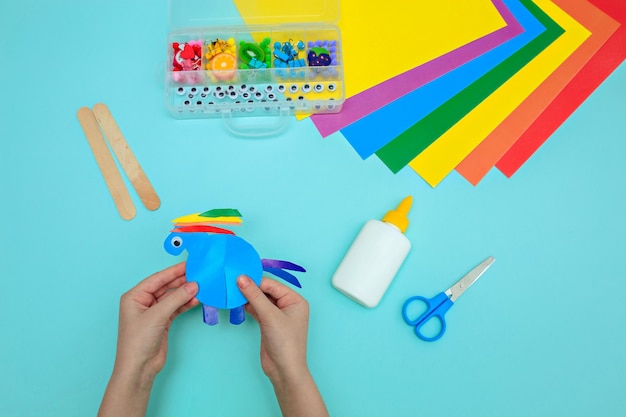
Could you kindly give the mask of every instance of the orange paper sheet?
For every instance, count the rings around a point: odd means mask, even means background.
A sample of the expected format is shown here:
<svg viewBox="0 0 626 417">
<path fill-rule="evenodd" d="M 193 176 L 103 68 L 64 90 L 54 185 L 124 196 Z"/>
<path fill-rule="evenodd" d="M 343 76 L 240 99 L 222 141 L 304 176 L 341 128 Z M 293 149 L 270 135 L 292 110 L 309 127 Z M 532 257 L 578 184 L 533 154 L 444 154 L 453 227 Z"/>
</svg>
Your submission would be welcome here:
<svg viewBox="0 0 626 417">
<path fill-rule="evenodd" d="M 587 1 L 575 2 L 568 0 L 555 0 L 556 4 L 572 17 L 588 29 L 593 34 L 551 75 L 482 142 L 456 167 L 456 171 L 474 185 L 478 183 L 547 107 L 554 99 L 618 28 L 620 24 Z"/>
</svg>

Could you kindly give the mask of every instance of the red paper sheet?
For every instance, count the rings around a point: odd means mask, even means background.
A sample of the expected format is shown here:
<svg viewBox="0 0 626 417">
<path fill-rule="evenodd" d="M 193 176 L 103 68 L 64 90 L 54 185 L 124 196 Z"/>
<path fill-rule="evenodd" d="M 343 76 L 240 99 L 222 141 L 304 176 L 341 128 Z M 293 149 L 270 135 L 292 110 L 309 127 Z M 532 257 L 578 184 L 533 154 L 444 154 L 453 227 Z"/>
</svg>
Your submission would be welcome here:
<svg viewBox="0 0 626 417">
<path fill-rule="evenodd" d="M 626 0 L 589 0 L 592 4 L 599 8 L 621 24 L 618 29 L 572 80 L 551 103 L 498 162 L 495 166 L 508 177 L 512 176 L 532 155 L 604 80 L 626 59 Z"/>
</svg>

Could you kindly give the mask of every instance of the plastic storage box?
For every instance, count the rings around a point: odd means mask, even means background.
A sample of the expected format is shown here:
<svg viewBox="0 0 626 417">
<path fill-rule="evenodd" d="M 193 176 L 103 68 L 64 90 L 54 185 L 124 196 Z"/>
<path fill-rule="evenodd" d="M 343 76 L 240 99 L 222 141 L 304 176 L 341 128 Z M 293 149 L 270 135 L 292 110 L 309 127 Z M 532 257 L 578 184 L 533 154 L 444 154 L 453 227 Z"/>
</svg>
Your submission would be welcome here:
<svg viewBox="0 0 626 417">
<path fill-rule="evenodd" d="M 345 99 L 340 31 L 336 24 L 339 16 L 339 3 L 331 1 L 292 2 L 281 0 L 268 1 L 236 0 L 232 2 L 216 2 L 209 0 L 170 0 L 170 30 L 167 43 L 165 102 L 167 110 L 176 118 L 193 118 L 306 114 L 339 112 Z M 277 10 L 284 14 L 277 16 Z"/>
</svg>

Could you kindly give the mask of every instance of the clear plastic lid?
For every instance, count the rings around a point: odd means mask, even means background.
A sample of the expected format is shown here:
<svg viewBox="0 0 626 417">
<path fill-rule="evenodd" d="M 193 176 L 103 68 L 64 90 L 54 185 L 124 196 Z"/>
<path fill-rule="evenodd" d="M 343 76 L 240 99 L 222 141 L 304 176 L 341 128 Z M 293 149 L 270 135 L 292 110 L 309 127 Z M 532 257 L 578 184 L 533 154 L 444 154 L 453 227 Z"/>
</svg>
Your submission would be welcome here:
<svg viewBox="0 0 626 417">
<path fill-rule="evenodd" d="M 247 25 L 268 25 L 302 23 L 337 23 L 339 19 L 339 0 L 313 0 L 305 1 L 283 0 L 239 0 L 227 1 L 205 0 L 169 0 L 169 17 L 171 29 L 179 29 L 193 27 Z"/>
</svg>

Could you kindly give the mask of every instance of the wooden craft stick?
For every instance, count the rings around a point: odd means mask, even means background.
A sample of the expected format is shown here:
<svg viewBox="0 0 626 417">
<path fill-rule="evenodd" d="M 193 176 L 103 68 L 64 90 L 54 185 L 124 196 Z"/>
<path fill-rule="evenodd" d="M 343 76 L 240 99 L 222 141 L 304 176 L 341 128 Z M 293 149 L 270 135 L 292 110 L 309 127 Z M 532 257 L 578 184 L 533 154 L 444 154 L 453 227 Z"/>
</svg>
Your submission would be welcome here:
<svg viewBox="0 0 626 417">
<path fill-rule="evenodd" d="M 78 109 L 77 116 L 79 121 L 109 190 L 120 215 L 124 220 L 131 220 L 136 215 L 136 210 L 134 205 L 115 162 L 110 152 L 106 142 L 101 132 L 94 114 L 91 109 L 85 107 Z"/>
<path fill-rule="evenodd" d="M 160 200 L 140 165 L 126 141 L 120 129 L 107 106 L 102 103 L 98 103 L 93 107 L 93 111 L 98 122 L 117 158 L 145 207 L 150 210 L 156 210 L 160 205 Z"/>
</svg>

